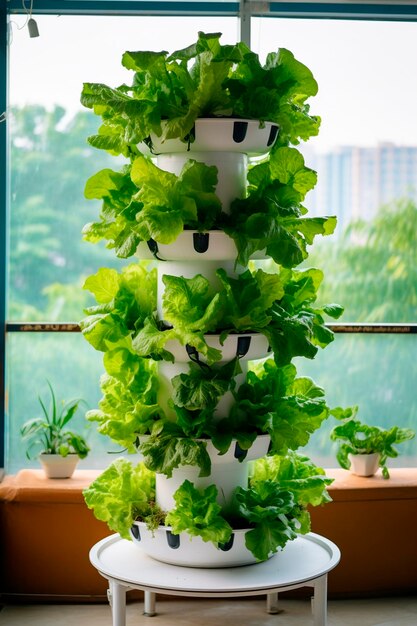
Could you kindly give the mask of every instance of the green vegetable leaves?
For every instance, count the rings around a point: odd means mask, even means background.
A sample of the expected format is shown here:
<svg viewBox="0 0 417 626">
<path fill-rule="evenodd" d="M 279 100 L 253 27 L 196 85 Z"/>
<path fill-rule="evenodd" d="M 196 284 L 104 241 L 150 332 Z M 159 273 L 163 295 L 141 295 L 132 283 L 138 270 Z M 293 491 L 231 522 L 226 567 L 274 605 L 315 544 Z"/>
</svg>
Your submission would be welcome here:
<svg viewBox="0 0 417 626">
<path fill-rule="evenodd" d="M 298 535 L 310 530 L 310 519 L 306 508 L 307 504 L 317 505 L 330 500 L 324 487 L 332 481 L 324 476 L 324 472 L 305 457 L 293 454 L 288 457 L 270 457 L 254 462 L 254 470 L 247 489 L 239 487 L 235 491 L 235 504 L 232 521 L 217 502 L 218 490 L 214 484 L 202 489 L 185 480 L 174 494 L 175 506 L 165 517 L 155 504 L 154 472 L 149 472 L 141 462 L 135 466 L 125 459 L 118 459 L 106 470 L 83 492 L 87 505 L 93 509 L 97 518 L 107 523 L 111 529 L 120 533 L 122 537 L 130 538 L 129 529 L 137 518 L 151 525 L 155 517 L 171 527 L 174 534 L 185 532 L 192 536 L 197 536 L 216 545 L 225 543 L 230 539 L 234 527 L 249 529 L 245 536 L 246 546 L 258 560 L 264 560 Z"/>
<path fill-rule="evenodd" d="M 331 411 L 332 415 L 343 422 L 339 425 L 334 427 L 330 435 L 331 440 L 339 442 L 339 446 L 336 456 L 341 467 L 348 470 L 350 466 L 349 454 L 365 454 L 380 453 L 379 467 L 381 467 L 384 478 L 389 478 L 389 471 L 386 465 L 388 458 L 394 458 L 398 456 L 398 452 L 394 445 L 402 443 L 415 437 L 415 432 L 411 429 L 394 426 L 389 429 L 383 429 L 377 426 L 370 426 L 359 421 L 356 417 L 358 406 L 345 409 L 337 408 Z"/>
<path fill-rule="evenodd" d="M 145 521 L 148 516 L 154 514 L 150 503 L 155 501 L 155 482 L 154 475 L 145 468 L 141 463 L 135 466 L 125 459 L 121 458 L 110 465 L 83 493 L 87 506 L 94 511 L 96 518 L 107 523 L 110 529 L 120 533 L 123 538 L 130 539 L 129 530 L 135 520 L 139 517 Z"/>
<path fill-rule="evenodd" d="M 142 239 L 146 241 L 152 239 L 164 244 L 172 243 L 182 231 L 184 227 L 204 229 L 205 224 L 209 227 L 214 221 L 221 208 L 220 202 L 214 192 L 217 181 L 217 169 L 191 159 L 185 164 L 179 176 L 165 171 L 153 164 L 151 160 L 140 156 L 133 162 L 131 176 L 139 190 L 134 198 L 143 204 L 143 209 L 135 216 L 138 224 L 138 231 Z"/>
<path fill-rule="evenodd" d="M 160 420 L 153 428 L 152 435 L 146 438 L 142 443 L 140 447 L 140 451 L 144 458 L 144 462 L 147 468 L 155 472 L 164 474 L 168 477 L 172 477 L 172 470 L 178 467 L 190 465 L 200 467 L 200 476 L 209 476 L 211 467 L 210 457 L 207 452 L 205 442 L 186 437 L 177 424 L 164 420 Z"/>
<path fill-rule="evenodd" d="M 314 384 L 310 378 L 296 378 L 296 370 L 294 364 L 279 368 L 271 359 L 256 367 L 256 371 L 248 371 L 246 382 L 239 387 L 236 394 L 236 403 L 232 408 L 229 418 L 235 432 L 239 433 L 241 429 L 257 427 L 262 432 L 267 432 L 271 437 L 272 451 L 276 454 L 283 455 L 302 446 L 306 445 L 310 436 L 328 416 L 329 410 L 326 404 L 323 390 Z"/>
<path fill-rule="evenodd" d="M 103 124 L 98 135 L 89 138 L 90 143 L 96 147 L 127 155 L 135 154 L 137 144 L 145 140 L 153 133 L 165 139 L 178 138 L 186 141 L 197 117 L 229 116 L 264 121 L 268 120 L 280 124 L 280 145 L 295 144 L 317 134 L 320 122 L 318 116 L 311 116 L 306 100 L 317 93 L 317 84 L 308 68 L 294 58 L 293 54 L 284 48 L 269 55 L 263 67 L 257 55 L 249 50 L 243 42 L 233 45 L 220 45 L 220 33 L 206 34 L 200 32 L 196 43 L 170 55 L 166 52 L 125 52 L 121 61 L 126 68 L 135 72 L 133 83 L 129 88 L 125 85 L 114 89 L 102 84 L 85 83 L 80 102 L 103 118 Z"/>
<path fill-rule="evenodd" d="M 99 306 L 87 308 L 88 317 L 81 322 L 82 333 L 95 348 L 104 352 L 120 343 L 139 356 L 170 360 L 174 358 L 168 347 L 171 340 L 177 340 L 184 346 L 189 346 L 204 356 L 209 365 L 221 359 L 221 349 L 209 345 L 206 340 L 207 333 L 218 333 L 222 344 L 230 333 L 259 332 L 265 335 L 273 351 L 276 364 L 283 367 L 298 355 L 313 359 L 319 347 L 323 348 L 333 340 L 333 333 L 325 326 L 325 316 L 338 318 L 344 309 L 334 303 L 317 309 L 314 305 L 322 278 L 321 270 L 313 269 L 300 271 L 283 269 L 273 275 L 260 269 L 254 272 L 247 270 L 235 278 L 228 276 L 221 267 L 216 273 L 222 288 L 216 292 L 209 280 L 200 274 L 188 279 L 181 276 L 163 275 L 165 288 L 162 298 L 163 318 L 172 328 L 168 329 L 155 317 L 156 299 L 156 270 L 147 271 L 145 266 L 131 264 L 119 274 L 115 270 L 103 269 L 86 280 L 85 287 L 95 295 Z"/>
<path fill-rule="evenodd" d="M 163 244 L 172 243 L 185 227 L 201 230 L 213 227 L 221 211 L 221 204 L 215 193 L 217 181 L 217 168 L 192 160 L 187 161 L 178 176 L 158 168 L 151 160 L 138 155 L 130 166 L 125 166 L 119 173 L 109 169 L 99 171 L 88 180 L 85 189 L 85 198 L 103 200 L 100 216 L 100 221 L 87 224 L 83 230 L 84 239 L 93 243 L 104 239 L 108 241 L 107 247 L 115 249 L 117 256 L 124 258 L 134 255 L 140 242 L 152 239 Z"/>
<path fill-rule="evenodd" d="M 124 358 L 125 368 L 121 367 L 119 375 L 115 376 L 104 374 L 101 380 L 101 389 L 103 396 L 99 403 L 99 408 L 87 412 L 87 418 L 96 423 L 100 433 L 109 437 L 124 449 L 131 453 L 137 452 L 140 441 L 140 436 L 151 432 L 155 421 L 160 419 L 164 415 L 156 401 L 156 393 L 158 382 L 155 369 L 152 364 L 148 361 L 135 357 L 126 351 L 126 355 L 134 361 L 129 365 Z M 110 360 L 115 358 L 114 353 L 106 353 L 105 367 L 111 371 Z M 132 366 L 132 375 L 129 375 L 128 366 Z"/>
<path fill-rule="evenodd" d="M 266 457 L 253 463 L 253 470 L 248 489 L 237 488 L 235 493 L 239 514 L 254 528 L 246 534 L 245 540 L 247 548 L 260 560 L 264 560 L 299 534 L 307 533 L 310 529 L 310 517 L 306 507 L 310 504 L 314 506 L 330 501 L 325 487 L 333 481 L 326 478 L 322 469 L 317 467 L 307 458 L 292 453 L 286 457 L 278 456 Z"/>
<path fill-rule="evenodd" d="M 267 160 L 253 167 L 248 173 L 249 191 L 247 198 L 235 200 L 232 204 L 230 216 L 225 219 L 225 231 L 234 239 L 238 252 L 237 261 L 242 265 L 246 266 L 251 255 L 258 250 L 263 250 L 277 263 L 287 268 L 291 268 L 301 263 L 308 255 L 307 246 L 312 244 L 316 235 L 328 235 L 333 233 L 336 225 L 336 217 L 311 218 L 303 217 L 307 210 L 302 205 L 306 193 L 315 186 L 317 178 L 316 172 L 306 167 L 301 153 L 294 148 L 278 147 Z"/>
<path fill-rule="evenodd" d="M 246 490 L 237 487 L 236 494 L 239 514 L 251 524 L 256 527 L 245 534 L 245 545 L 259 561 L 265 560 L 280 548 L 284 547 L 288 541 L 296 538 L 298 532 L 301 528 L 301 524 L 294 514 L 297 507 L 291 492 L 280 489 L 274 482 L 266 481 Z"/>
<path fill-rule="evenodd" d="M 89 138 L 89 144 L 127 158 L 129 163 L 116 172 L 106 167 L 86 181 L 85 197 L 102 201 L 99 220 L 84 226 L 83 237 L 93 243 L 104 239 L 120 258 L 133 257 L 142 241 L 155 253 L 158 244 L 170 246 L 184 230 L 198 231 L 221 230 L 234 240 L 241 272 L 227 273 L 221 263 L 210 280 L 202 273 L 183 272 L 172 264 L 172 273 L 162 271 L 157 284 L 156 270 L 136 262 L 119 271 L 103 268 L 87 279 L 84 286 L 95 298 L 96 304 L 88 309 L 80 327 L 86 339 L 103 354 L 106 373 L 100 382 L 103 395 L 97 410 L 88 412 L 88 418 L 98 424 L 98 429 L 129 452 L 141 452 L 144 462 L 135 467 L 120 458 L 85 491 L 86 501 L 97 517 L 128 539 L 130 526 L 138 518 L 155 527 L 166 515 L 155 504 L 154 472 L 170 478 L 178 468 L 199 467 L 199 477 L 210 477 L 212 460 L 207 450 L 208 440 L 224 455 L 234 441 L 241 462 L 259 435 L 270 436 L 270 456 L 255 463 L 248 488 L 239 487 L 223 512 L 219 504 L 216 484 L 201 490 L 186 479 L 174 495 L 176 505 L 164 519 L 174 533 L 185 532 L 219 546 L 230 539 L 234 528 L 247 528 L 246 545 L 258 560 L 265 559 L 310 527 L 307 506 L 329 501 L 325 487 L 330 481 L 309 460 L 294 453 L 330 414 L 322 390 L 311 379 L 297 376 L 292 360 L 298 356 L 312 358 L 333 339 L 324 317 L 338 318 L 343 310 L 337 305 L 315 306 L 322 273 L 315 269 L 294 270 L 305 259 L 316 236 L 332 234 L 337 223 L 334 217 L 307 217 L 303 201 L 318 178 L 293 146 L 318 132 L 320 118 L 310 115 L 307 99 L 318 91 L 312 73 L 285 48 L 269 55 L 264 66 L 244 43 L 221 46 L 219 33 L 199 33 L 197 42 L 170 55 L 166 52 L 125 52 L 121 63 L 135 74 L 131 85 L 112 88 L 91 82 L 84 85 L 81 101 L 104 120 L 97 134 Z M 197 118 L 234 117 L 278 124 L 280 133 L 268 156 L 248 170 L 247 189 L 226 208 L 216 195 L 218 168 L 201 163 L 199 153 L 192 152 Z M 174 138 L 184 143 L 181 171 L 169 172 L 141 153 L 142 149 L 153 153 L 157 136 L 161 142 Z M 240 334 L 259 339 L 275 356 L 252 367 L 247 373 L 241 366 Z M 247 267 L 255 252 L 271 258 L 279 267 L 272 272 Z M 186 160 L 187 147 L 194 158 Z M 162 359 L 175 365 L 158 364 Z"/>
<path fill-rule="evenodd" d="M 257 460 L 252 463 L 251 484 L 257 484 L 267 480 L 275 482 L 283 489 L 293 493 L 298 503 L 303 506 L 311 505 L 316 506 L 332 501 L 326 489 L 333 481 L 333 479 L 327 478 L 323 469 L 315 465 L 308 457 L 292 452 L 284 456 L 272 455 Z"/>
<path fill-rule="evenodd" d="M 166 524 L 172 526 L 172 531 L 176 534 L 185 531 L 192 536 L 200 536 L 205 542 L 210 541 L 216 544 L 221 543 L 226 543 L 229 539 L 232 533 L 232 528 L 224 518 L 220 515 L 221 507 L 216 503 L 217 493 L 217 489 L 215 485 L 211 485 L 202 491 L 196 489 L 190 481 L 185 480 L 174 496 L 176 504 L 175 508 L 170 511 L 166 518 Z"/>
<path fill-rule="evenodd" d="M 113 345 L 124 341 L 133 327 L 140 327 L 153 312 L 156 307 L 156 270 L 146 271 L 145 267 L 138 264 L 133 264 L 124 268 L 119 275 L 114 269 L 103 268 L 85 281 L 84 288 L 92 292 L 100 305 L 87 309 L 88 317 L 80 323 L 81 329 L 85 337 L 97 350 L 105 352 Z"/>
</svg>

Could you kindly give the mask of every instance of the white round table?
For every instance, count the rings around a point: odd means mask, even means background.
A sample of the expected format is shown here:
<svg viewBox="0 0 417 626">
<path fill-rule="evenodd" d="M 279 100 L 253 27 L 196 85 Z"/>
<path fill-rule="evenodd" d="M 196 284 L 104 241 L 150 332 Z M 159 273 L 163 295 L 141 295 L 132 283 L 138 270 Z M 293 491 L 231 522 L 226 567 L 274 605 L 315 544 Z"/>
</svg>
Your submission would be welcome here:
<svg viewBox="0 0 417 626">
<path fill-rule="evenodd" d="M 113 626 L 126 626 L 126 590 L 131 589 L 141 589 L 144 593 L 144 614 L 148 616 L 155 615 L 155 593 L 196 597 L 229 597 L 267 595 L 267 611 L 272 614 L 277 612 L 278 593 L 305 586 L 313 587 L 313 626 L 327 626 L 327 573 L 339 563 L 340 551 L 334 543 L 314 533 L 310 533 L 288 543 L 285 548 L 267 561 L 252 565 L 229 568 L 204 569 L 183 567 L 160 562 L 144 554 L 138 546 L 115 535 L 106 538 L 97 543 L 90 551 L 90 561 L 102 576 L 108 579 L 109 585 L 108 597 L 112 608 Z"/>
</svg>

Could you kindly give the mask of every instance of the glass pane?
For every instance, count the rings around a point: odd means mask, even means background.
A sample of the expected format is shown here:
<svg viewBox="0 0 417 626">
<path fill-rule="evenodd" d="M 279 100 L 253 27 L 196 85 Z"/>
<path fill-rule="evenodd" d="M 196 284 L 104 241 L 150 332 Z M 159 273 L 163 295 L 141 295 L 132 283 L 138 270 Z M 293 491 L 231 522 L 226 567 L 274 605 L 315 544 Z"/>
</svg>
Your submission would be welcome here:
<svg viewBox="0 0 417 626">
<path fill-rule="evenodd" d="M 318 171 L 318 185 L 307 195 L 306 203 L 311 215 L 338 215 L 338 225 L 335 236 L 316 239 L 308 263 L 324 270 L 325 280 L 322 296 L 323 302 L 336 301 L 346 306 L 342 322 L 416 322 L 417 283 L 417 126 L 413 107 L 406 105 L 417 100 L 417 81 L 409 79 L 414 75 L 414 60 L 417 54 L 417 23 L 310 20 L 292 20 L 253 18 L 252 46 L 264 59 L 267 52 L 282 47 L 290 49 L 298 59 L 311 69 L 319 85 L 318 95 L 311 99 L 311 113 L 322 116 L 320 134 L 301 147 L 308 166 Z"/>
<path fill-rule="evenodd" d="M 26 442 L 22 442 L 20 431 L 21 425 L 29 419 L 42 416 L 42 410 L 38 397 L 40 396 L 46 407 L 50 407 L 50 393 L 46 381 L 50 381 L 58 402 L 81 398 L 85 401 L 70 424 L 72 429 L 86 435 L 88 443 L 92 449 L 88 457 L 80 462 L 79 468 L 104 468 L 113 460 L 109 453 L 120 453 L 119 448 L 111 441 L 98 433 L 95 424 L 87 422 L 84 417 L 86 410 L 95 409 L 101 396 L 99 382 L 103 369 L 101 354 L 92 350 L 80 333 L 51 333 L 47 334 L 21 333 L 10 333 L 8 339 L 8 371 L 9 387 L 8 410 L 8 431 L 6 435 L 6 465 L 8 473 L 14 473 L 22 468 L 39 467 L 39 463 L 36 459 L 31 461 L 26 458 Z"/>
<path fill-rule="evenodd" d="M 393 425 L 414 428 L 417 421 L 417 402 L 414 388 L 417 375 L 416 351 L 417 337 L 409 335 L 354 335 L 336 334 L 334 342 L 323 351 L 319 351 L 315 360 L 295 359 L 299 376 L 309 376 L 325 389 L 328 404 L 331 408 L 359 405 L 359 419 L 369 424 L 387 428 Z M 65 400 L 83 397 L 89 409 L 95 409 L 100 398 L 99 380 L 103 371 L 102 355 L 91 349 L 80 334 L 12 334 L 8 337 L 9 355 L 9 412 L 7 442 L 7 472 L 12 473 L 23 467 L 38 467 L 38 461 L 28 461 L 25 456 L 25 449 L 19 433 L 21 425 L 28 419 L 40 415 L 41 409 L 37 396 L 49 400 L 46 379 L 51 382 L 58 398 Z M 336 467 L 335 446 L 329 439 L 329 431 L 338 422 L 330 417 L 312 438 L 305 450 L 317 464 L 326 467 Z M 111 453 L 121 452 L 114 443 L 96 432 L 96 428 L 94 424 L 86 431 L 92 451 L 79 467 L 106 467 L 112 459 Z M 417 466 L 417 438 L 398 447 L 400 457 L 389 461 L 389 466 Z M 84 427 L 83 411 L 74 425 Z"/>
<path fill-rule="evenodd" d="M 9 320 L 78 321 L 87 302 L 85 293 L 81 288 L 84 278 L 102 266 L 116 265 L 115 255 L 102 246 L 83 242 L 81 232 L 83 225 L 98 218 L 99 201 L 86 200 L 83 194 L 85 183 L 92 174 L 106 167 L 117 169 L 118 161 L 103 151 L 92 148 L 87 144 L 86 137 L 97 132 L 99 120 L 91 111 L 83 109 L 79 101 L 83 82 L 103 82 L 113 87 L 132 80 L 132 73 L 121 66 L 121 56 L 127 49 L 174 50 L 195 42 L 199 30 L 223 32 L 222 42 L 235 42 L 237 37 L 237 20 L 230 18 L 83 17 L 42 15 L 36 17 L 40 33 L 40 38 L 30 39 L 26 28 L 21 28 L 26 20 L 21 16 L 13 16 L 13 40 L 10 51 L 11 162 L 10 259 Z"/>
<path fill-rule="evenodd" d="M 339 406 L 345 408 L 357 405 L 359 408 L 358 419 L 366 424 L 389 428 L 396 425 L 402 427 L 416 429 L 417 419 L 417 397 L 415 391 L 415 383 L 417 376 L 417 362 L 415 357 L 417 348 L 417 337 L 413 335 L 346 335 L 342 333 L 335 335 L 335 341 L 323 351 L 319 351 L 314 361 L 295 359 L 299 375 L 307 375 L 325 389 L 328 406 L 334 408 Z M 325 467 L 337 467 L 335 456 L 336 446 L 329 439 L 329 432 L 338 422 L 331 416 L 312 437 L 305 451 L 315 462 Z M 399 457 L 388 461 L 388 467 L 417 467 L 417 437 L 398 446 Z"/>
</svg>

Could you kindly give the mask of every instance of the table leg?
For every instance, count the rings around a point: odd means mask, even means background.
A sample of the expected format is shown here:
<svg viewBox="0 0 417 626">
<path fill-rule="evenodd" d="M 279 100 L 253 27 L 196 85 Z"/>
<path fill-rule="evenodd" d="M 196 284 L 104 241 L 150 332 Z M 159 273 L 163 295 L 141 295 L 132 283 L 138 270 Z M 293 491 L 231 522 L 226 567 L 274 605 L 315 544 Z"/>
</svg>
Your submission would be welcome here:
<svg viewBox="0 0 417 626">
<path fill-rule="evenodd" d="M 156 615 L 156 592 L 144 591 L 144 615 L 147 616 L 151 617 Z"/>
<path fill-rule="evenodd" d="M 271 593 L 267 594 L 267 605 L 266 609 L 267 613 L 271 614 L 275 614 L 279 613 L 278 602 L 278 593 Z"/>
<path fill-rule="evenodd" d="M 109 598 L 112 611 L 113 626 L 126 626 L 126 587 L 120 584 L 115 581 L 109 581 L 110 598 Z"/>
<path fill-rule="evenodd" d="M 315 580 L 314 585 L 313 613 L 314 615 L 314 626 L 327 626 L 327 574 L 326 574 Z"/>
</svg>

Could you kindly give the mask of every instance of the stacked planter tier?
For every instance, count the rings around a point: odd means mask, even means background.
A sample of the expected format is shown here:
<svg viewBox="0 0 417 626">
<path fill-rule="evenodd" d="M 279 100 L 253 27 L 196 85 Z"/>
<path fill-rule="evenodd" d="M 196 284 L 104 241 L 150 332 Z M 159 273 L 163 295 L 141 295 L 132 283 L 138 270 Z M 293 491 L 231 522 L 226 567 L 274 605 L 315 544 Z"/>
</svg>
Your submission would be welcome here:
<svg viewBox="0 0 417 626">
<path fill-rule="evenodd" d="M 189 158 L 218 168 L 216 193 L 226 214 L 232 201 L 245 196 L 248 159 L 249 154 L 266 154 L 278 135 L 278 126 L 267 123 L 261 127 L 258 121 L 201 119 L 196 121 L 193 144 L 189 145 L 178 140 L 168 140 L 161 145 L 154 137 L 153 146 L 158 167 L 178 175 Z M 158 258 L 158 318 L 163 319 L 162 304 L 163 286 L 162 277 L 167 275 L 191 278 L 200 274 L 209 280 L 214 289 L 218 288 L 215 272 L 221 267 L 232 277 L 246 269 L 235 265 L 237 251 L 233 240 L 220 230 L 203 233 L 185 230 L 172 245 L 161 245 L 154 242 L 144 242 L 138 246 L 137 254 L 139 258 Z M 218 502 L 224 511 L 230 510 L 234 490 L 238 487 L 246 488 L 248 484 L 248 463 L 267 454 L 270 441 L 268 434 L 257 438 L 247 454 L 240 449 L 237 442 L 233 442 L 227 453 L 221 456 L 209 440 L 206 447 L 211 461 L 211 472 L 209 477 L 199 477 L 200 468 L 191 466 L 175 468 L 170 479 L 161 474 L 156 474 L 156 503 L 167 512 L 175 505 L 173 495 L 186 479 L 199 489 L 215 484 L 218 491 Z M 174 536 L 169 527 L 161 527 L 155 532 L 149 531 L 144 523 L 136 522 L 131 530 L 132 539 L 141 549 L 154 558 L 172 564 L 197 567 L 227 567 L 255 563 L 256 559 L 245 545 L 245 529 L 235 530 L 228 543 L 218 547 L 197 537 L 190 538 L 185 532 Z M 236 378 L 237 387 L 244 380 L 248 361 L 267 357 L 270 351 L 266 337 L 257 333 L 230 334 L 222 345 L 219 335 L 206 335 L 208 346 L 220 349 L 222 355 L 219 365 L 239 356 L 242 372 Z M 174 419 L 176 414 L 167 404 L 172 392 L 171 380 L 177 375 L 188 372 L 190 361 L 196 360 L 204 365 L 204 359 L 194 351 L 176 341 L 171 341 L 165 346 L 175 357 L 175 363 L 158 362 L 160 388 L 158 402 L 167 417 Z M 214 419 L 226 418 L 233 400 L 231 391 L 221 397 L 216 409 Z M 266 258 L 265 254 L 259 253 L 256 258 Z"/>
</svg>

